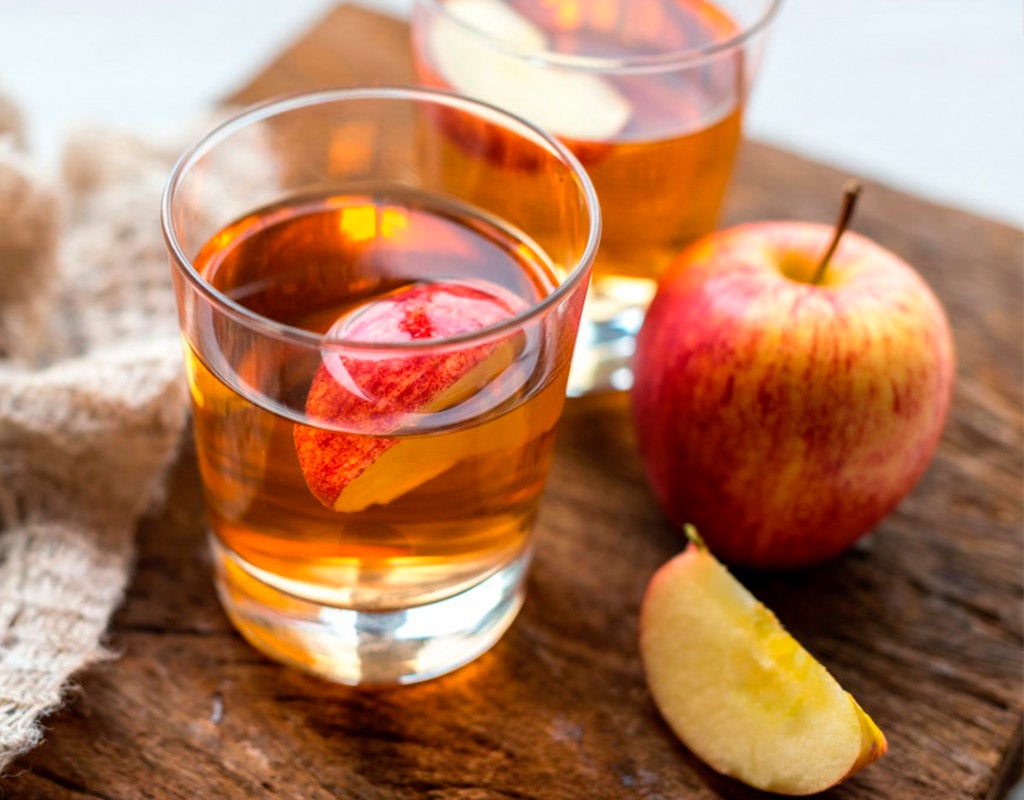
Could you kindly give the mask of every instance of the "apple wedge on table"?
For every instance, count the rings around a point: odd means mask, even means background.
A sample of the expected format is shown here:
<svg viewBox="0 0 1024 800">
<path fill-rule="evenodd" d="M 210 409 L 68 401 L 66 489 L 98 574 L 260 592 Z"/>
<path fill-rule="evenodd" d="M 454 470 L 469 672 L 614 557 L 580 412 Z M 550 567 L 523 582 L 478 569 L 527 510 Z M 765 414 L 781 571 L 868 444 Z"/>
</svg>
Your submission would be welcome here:
<svg viewBox="0 0 1024 800">
<path fill-rule="evenodd" d="M 676 735 L 695 755 L 716 770 L 762 790 L 791 795 L 813 794 L 841 782 L 884 754 L 888 748 L 884 735 L 851 695 L 782 627 L 773 613 L 755 599 L 710 552 L 691 528 L 691 542 L 685 551 L 662 566 L 651 579 L 643 600 L 640 621 L 640 647 L 646 679 L 655 704 Z"/>
</svg>

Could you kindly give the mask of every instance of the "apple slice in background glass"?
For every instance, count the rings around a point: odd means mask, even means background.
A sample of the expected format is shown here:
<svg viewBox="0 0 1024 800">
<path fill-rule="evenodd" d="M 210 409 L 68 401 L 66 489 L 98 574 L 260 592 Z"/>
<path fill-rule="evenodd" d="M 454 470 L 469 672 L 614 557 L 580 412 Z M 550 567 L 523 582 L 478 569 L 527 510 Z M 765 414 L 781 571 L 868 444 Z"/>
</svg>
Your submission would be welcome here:
<svg viewBox="0 0 1024 800">
<path fill-rule="evenodd" d="M 640 646 L 646 680 L 656 706 L 672 730 L 693 753 L 716 770 L 760 789 L 788 795 L 810 795 L 836 785 L 886 753 L 886 737 L 850 694 L 780 624 L 774 614 L 752 596 L 711 553 L 690 526 L 688 548 L 660 568 L 651 579 L 643 598 L 639 624 Z"/>
<path fill-rule="evenodd" d="M 468 455 L 514 445 L 526 436 L 522 415 L 507 415 L 479 426 L 457 429 L 442 435 L 392 436 L 398 431 L 414 427 L 418 415 L 436 415 L 469 399 L 484 387 L 489 396 L 485 407 L 494 408 L 503 398 L 495 395 L 494 381 L 518 359 L 525 345 L 523 332 L 516 332 L 474 347 L 385 356 L 360 354 L 358 350 L 326 352 L 308 393 L 306 407 L 308 416 L 354 431 L 350 433 L 298 424 L 293 428 L 296 452 L 307 485 L 322 504 L 339 512 L 356 512 L 375 504 L 385 504 L 446 471 Z M 412 284 L 340 317 L 327 335 L 354 341 L 398 343 L 447 338 L 489 327 L 526 308 L 520 297 L 485 281 L 438 282 Z"/>
<path fill-rule="evenodd" d="M 950 404 L 955 369 L 952 337 L 942 306 L 922 278 L 904 261 L 866 238 L 845 230 L 859 188 L 851 188 L 837 228 L 800 222 L 752 223 L 713 233 L 686 249 L 664 275 L 638 338 L 634 363 L 633 411 L 641 457 L 659 503 L 674 523 L 694 523 L 717 555 L 725 561 L 760 567 L 796 567 L 836 556 L 880 522 L 914 486 L 924 472 L 939 441 Z"/>
<path fill-rule="evenodd" d="M 446 15 L 435 18 L 428 34 L 429 61 L 443 84 L 466 96 L 485 101 L 511 112 L 563 139 L 592 143 L 610 140 L 625 128 L 632 114 L 631 104 L 610 81 L 598 75 L 530 62 L 522 56 L 531 52 L 544 53 L 549 49 L 548 37 L 542 29 L 501 0 L 452 0 L 445 5 Z M 494 141 L 489 149 L 492 158 L 504 151 Z M 493 39 L 493 43 L 478 38 L 480 33 Z M 601 148 L 594 146 L 592 154 L 596 156 Z"/>
</svg>

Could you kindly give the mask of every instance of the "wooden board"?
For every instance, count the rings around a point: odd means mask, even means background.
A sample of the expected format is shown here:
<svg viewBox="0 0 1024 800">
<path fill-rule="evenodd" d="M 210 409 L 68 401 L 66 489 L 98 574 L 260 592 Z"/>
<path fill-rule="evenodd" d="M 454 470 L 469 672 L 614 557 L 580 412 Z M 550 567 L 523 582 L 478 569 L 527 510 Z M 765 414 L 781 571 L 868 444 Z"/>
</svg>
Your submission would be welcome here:
<svg viewBox="0 0 1024 800">
<path fill-rule="evenodd" d="M 368 692 L 333 686 L 273 664 L 247 646 L 226 622 L 211 588 L 194 454 L 187 444 L 176 466 L 166 507 L 140 524 L 138 569 L 126 602 L 112 624 L 109 645 L 119 658 L 87 669 L 66 708 L 49 719 L 46 743 L 23 757 L 0 785 L 0 795 L 27 800 L 174 798 L 383 798 L 445 800 L 659 798 L 765 798 L 708 770 L 675 741 L 648 698 L 638 661 L 636 620 L 641 593 L 652 571 L 683 546 L 656 508 L 637 462 L 623 395 L 569 403 L 539 526 L 538 555 L 526 608 L 506 637 L 485 657 L 449 677 L 411 688 Z M 1003 796 L 1018 771 L 1021 742 L 1022 652 L 1022 376 L 1022 237 L 1018 230 L 869 184 L 854 227 L 917 265 L 945 303 L 954 327 L 960 362 L 954 407 L 940 450 L 922 482 L 866 543 L 828 565 L 786 574 L 741 574 L 746 582 L 861 701 L 889 736 L 891 754 L 828 797 L 991 800 Z M 231 99 L 242 103 L 280 92 L 332 85 L 411 80 L 405 24 L 353 8 L 340 8 Z M 764 145 L 747 143 L 729 199 L 727 222 L 765 218 L 833 219 L 845 174 Z"/>
</svg>

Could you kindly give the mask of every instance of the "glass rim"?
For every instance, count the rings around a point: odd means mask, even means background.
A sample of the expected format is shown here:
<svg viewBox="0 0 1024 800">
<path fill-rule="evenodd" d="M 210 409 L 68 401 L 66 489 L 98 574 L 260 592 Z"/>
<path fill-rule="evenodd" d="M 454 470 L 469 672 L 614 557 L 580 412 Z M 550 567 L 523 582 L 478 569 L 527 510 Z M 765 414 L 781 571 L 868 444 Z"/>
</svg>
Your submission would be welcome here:
<svg viewBox="0 0 1024 800">
<path fill-rule="evenodd" d="M 497 49 L 509 55 L 543 65 L 590 72 L 640 73 L 669 71 L 701 63 L 715 56 L 741 47 L 767 28 L 784 0 L 764 0 L 764 8 L 759 16 L 749 25 L 738 29 L 736 33 L 728 38 L 699 47 L 669 50 L 662 53 L 615 56 L 595 56 L 553 52 L 549 50 L 524 49 L 515 47 L 448 12 L 444 0 L 413 0 L 417 5 L 433 10 L 465 31 L 491 44 Z"/>
<path fill-rule="evenodd" d="M 495 105 L 440 89 L 392 86 L 331 89 L 282 95 L 248 106 L 210 129 L 178 157 L 165 183 L 160 206 L 161 228 L 171 259 L 185 278 L 213 307 L 255 332 L 294 344 L 372 352 L 416 352 L 494 337 L 519 328 L 533 319 L 543 316 L 579 285 L 596 256 L 601 237 L 602 223 L 599 202 L 591 180 L 578 160 L 565 145 L 539 127 Z M 589 227 L 586 243 L 573 267 L 553 290 L 523 310 L 492 325 L 453 336 L 400 342 L 374 342 L 330 336 L 276 321 L 242 305 L 204 279 L 182 247 L 174 223 L 173 211 L 179 186 L 191 167 L 219 144 L 250 125 L 287 112 L 349 100 L 393 100 L 425 102 L 469 112 L 503 126 L 524 138 L 534 137 L 538 146 L 546 147 L 567 167 L 580 191 Z"/>
</svg>

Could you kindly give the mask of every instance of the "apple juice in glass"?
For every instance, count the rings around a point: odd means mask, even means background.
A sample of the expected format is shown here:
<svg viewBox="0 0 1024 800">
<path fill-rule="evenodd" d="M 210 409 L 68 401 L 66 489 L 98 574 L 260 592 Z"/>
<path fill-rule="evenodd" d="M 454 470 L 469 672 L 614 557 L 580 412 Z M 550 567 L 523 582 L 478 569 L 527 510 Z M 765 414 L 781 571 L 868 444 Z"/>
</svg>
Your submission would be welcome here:
<svg viewBox="0 0 1024 800">
<path fill-rule="evenodd" d="M 570 394 L 630 387 L 629 364 L 636 334 L 661 272 L 684 247 L 715 227 L 740 140 L 745 102 L 759 62 L 766 29 L 781 0 L 464 0 L 416 0 L 413 13 L 413 46 L 419 81 L 491 102 L 539 125 L 565 142 L 588 171 L 600 199 L 604 229 L 570 383 Z M 525 160 L 504 154 L 524 172 Z"/>
<path fill-rule="evenodd" d="M 253 109 L 215 131 L 180 160 L 165 195 L 164 224 L 172 256 L 194 413 L 194 433 L 221 601 L 238 629 L 257 647 L 280 660 L 346 684 L 414 682 L 442 674 L 474 658 L 498 639 L 522 605 L 532 526 L 548 469 L 599 224 L 595 197 L 582 169 L 560 145 L 518 120 L 466 100 L 425 91 L 380 89 L 330 92 L 291 98 Z M 437 163 L 444 126 L 456 122 L 484 137 L 500 135 L 517 140 L 538 164 L 532 196 L 558 223 L 533 230 L 531 220 L 463 177 L 454 185 Z M 499 179 L 489 164 L 479 180 Z"/>
</svg>

